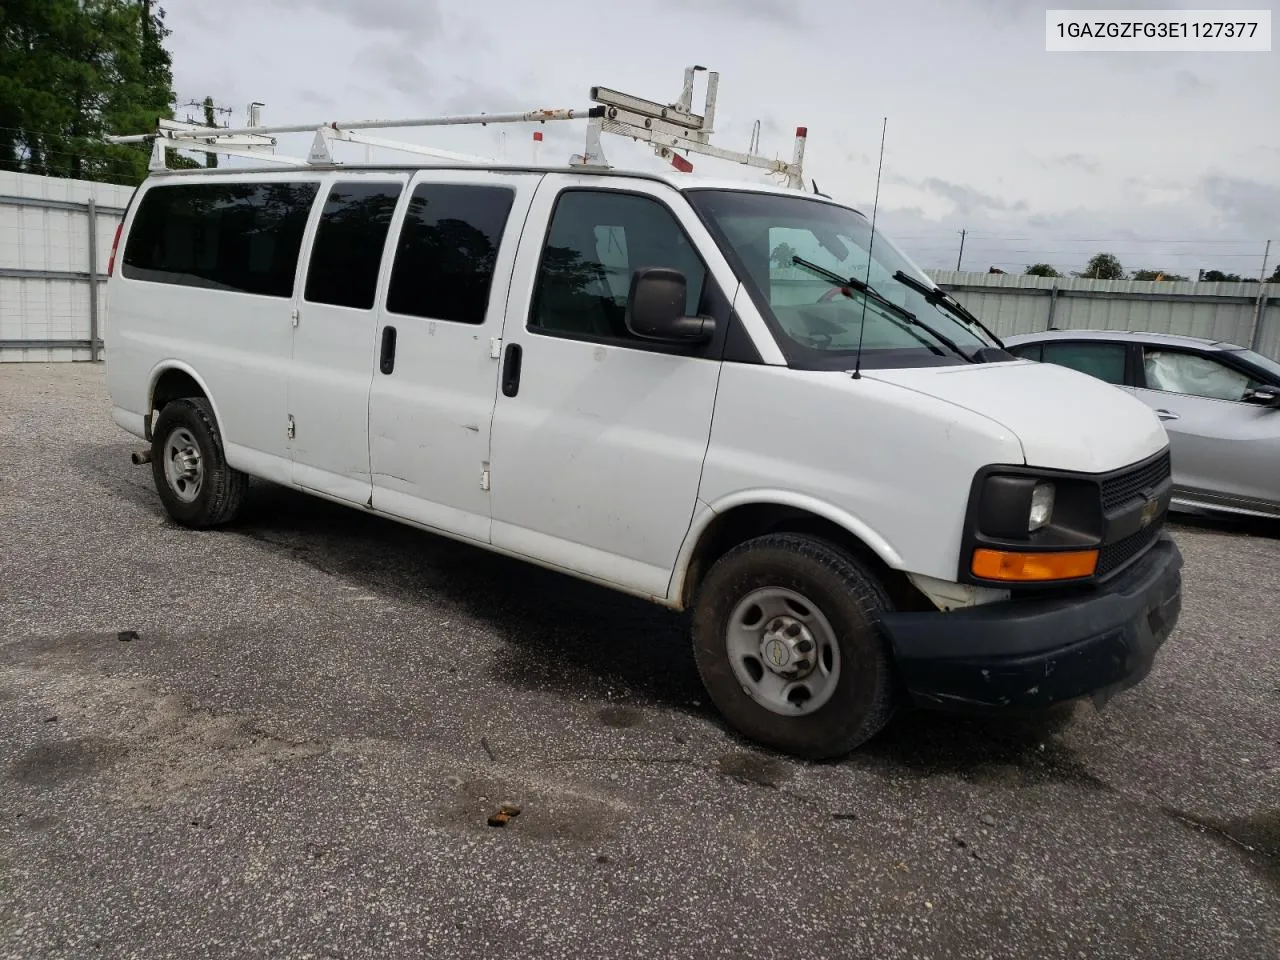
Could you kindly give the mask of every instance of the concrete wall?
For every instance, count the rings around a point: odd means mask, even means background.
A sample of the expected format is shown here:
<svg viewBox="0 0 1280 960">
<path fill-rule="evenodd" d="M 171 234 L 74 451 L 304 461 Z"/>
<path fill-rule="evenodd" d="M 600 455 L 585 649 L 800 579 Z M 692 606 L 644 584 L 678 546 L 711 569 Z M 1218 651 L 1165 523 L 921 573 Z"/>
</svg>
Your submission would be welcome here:
<svg viewBox="0 0 1280 960">
<path fill-rule="evenodd" d="M 101 354 L 91 344 L 100 340 L 106 323 L 105 275 L 115 230 L 133 191 L 130 187 L 0 171 L 0 361 L 90 360 Z"/>
</svg>

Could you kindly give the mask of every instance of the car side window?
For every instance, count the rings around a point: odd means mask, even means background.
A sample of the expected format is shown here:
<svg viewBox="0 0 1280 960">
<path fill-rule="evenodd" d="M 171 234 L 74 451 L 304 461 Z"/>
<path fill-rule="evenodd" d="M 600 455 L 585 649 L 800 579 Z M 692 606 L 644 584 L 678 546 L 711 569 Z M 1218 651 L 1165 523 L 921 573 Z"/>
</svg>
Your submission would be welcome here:
<svg viewBox="0 0 1280 960">
<path fill-rule="evenodd" d="M 305 301 L 366 310 L 373 307 L 384 246 L 393 214 L 402 189 L 398 182 L 336 182 L 329 192 L 316 233 L 306 280 Z"/>
<path fill-rule="evenodd" d="M 1127 346 L 1120 343 L 1088 342 L 1076 341 L 1043 343 L 1043 362 L 1061 365 L 1084 373 L 1114 385 L 1125 385 L 1125 379 Z"/>
<path fill-rule="evenodd" d="M 391 313 L 476 325 L 485 323 L 500 245 L 516 195 L 510 187 L 485 185 L 425 183 L 414 188 L 397 247 L 387 297 L 387 310 Z"/>
<path fill-rule="evenodd" d="M 1147 387 L 1156 390 L 1218 400 L 1243 401 L 1247 390 L 1258 385 L 1252 378 L 1205 355 L 1178 351 L 1146 349 L 1144 353 L 1144 369 Z"/>
<path fill-rule="evenodd" d="M 122 275 L 129 279 L 283 298 L 292 297 L 305 227 L 319 187 L 319 181 L 272 181 L 255 183 L 190 183 L 157 185 L 144 193 L 123 252 Z"/>
<path fill-rule="evenodd" d="M 624 319 L 633 271 L 646 267 L 668 267 L 682 270 L 687 280 L 686 312 L 696 314 L 707 278 L 707 270 L 673 214 L 662 203 L 648 197 L 611 191 L 571 190 L 563 192 L 556 203 L 538 272 L 528 327 L 542 332 L 599 339 L 641 342 L 627 331 Z"/>
<path fill-rule="evenodd" d="M 1009 352 L 1015 356 L 1024 359 L 1040 362 L 1042 359 L 1042 347 L 1040 344 L 1017 345 L 1009 348 Z"/>
</svg>

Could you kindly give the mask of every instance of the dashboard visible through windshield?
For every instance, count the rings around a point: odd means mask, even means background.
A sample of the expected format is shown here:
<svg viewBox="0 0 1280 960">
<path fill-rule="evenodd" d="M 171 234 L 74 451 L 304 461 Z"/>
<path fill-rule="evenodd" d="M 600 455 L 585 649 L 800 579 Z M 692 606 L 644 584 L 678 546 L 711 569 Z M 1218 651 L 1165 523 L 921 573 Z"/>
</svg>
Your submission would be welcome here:
<svg viewBox="0 0 1280 960">
<path fill-rule="evenodd" d="M 981 331 L 957 319 L 893 276 L 899 271 L 932 287 L 930 279 L 877 228 L 873 241 L 870 221 L 852 209 L 805 197 L 708 188 L 688 190 L 686 194 L 743 280 L 758 308 L 774 331 L 791 366 L 812 369 L 851 369 L 860 346 L 863 368 L 906 367 L 970 362 L 947 343 L 969 352 L 993 344 Z M 874 293 L 919 319 L 918 325 L 890 306 L 821 275 L 821 271 L 869 285 Z M 812 265 L 813 269 L 796 262 L 797 258 Z"/>
</svg>

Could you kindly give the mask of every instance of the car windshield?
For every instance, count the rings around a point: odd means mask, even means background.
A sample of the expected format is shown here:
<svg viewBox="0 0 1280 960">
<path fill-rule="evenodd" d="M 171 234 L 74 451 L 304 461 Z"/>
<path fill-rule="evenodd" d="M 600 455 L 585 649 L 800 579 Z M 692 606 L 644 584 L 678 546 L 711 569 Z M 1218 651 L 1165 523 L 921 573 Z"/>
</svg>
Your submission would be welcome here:
<svg viewBox="0 0 1280 960">
<path fill-rule="evenodd" d="M 817 199 L 733 190 L 693 189 L 686 194 L 715 236 L 772 328 L 791 365 L 819 369 L 852 368 L 861 337 L 863 368 L 969 363 L 946 345 L 949 340 L 967 354 L 994 342 L 893 276 L 899 271 L 933 288 L 932 280 L 877 228 L 873 242 L 870 221 L 854 210 Z M 841 288 L 815 271 L 795 262 L 797 257 L 837 276 L 869 284 L 876 294 L 916 316 L 923 326 L 910 323 L 900 313 L 855 290 Z"/>
</svg>

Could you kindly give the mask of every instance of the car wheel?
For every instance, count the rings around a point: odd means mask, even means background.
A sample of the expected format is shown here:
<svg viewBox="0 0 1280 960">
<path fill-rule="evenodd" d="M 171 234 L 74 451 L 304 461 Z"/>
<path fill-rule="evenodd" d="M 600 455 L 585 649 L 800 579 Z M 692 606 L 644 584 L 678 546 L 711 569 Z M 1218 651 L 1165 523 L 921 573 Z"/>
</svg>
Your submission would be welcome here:
<svg viewBox="0 0 1280 960">
<path fill-rule="evenodd" d="M 896 701 L 890 656 L 878 624 L 879 614 L 891 605 L 883 587 L 855 559 L 822 540 L 788 534 L 760 536 L 733 549 L 715 563 L 700 586 L 693 614 L 693 639 L 697 666 L 708 695 L 730 724 L 749 739 L 805 759 L 827 759 L 852 751 L 876 735 L 892 717 Z"/>
<path fill-rule="evenodd" d="M 193 528 L 205 528 L 230 523 L 238 513 L 247 489 L 248 476 L 228 466 L 211 404 L 203 398 L 183 398 L 166 403 L 157 418 L 152 441 L 152 459 L 153 479 L 162 502 L 170 517 L 182 525 Z"/>
</svg>

